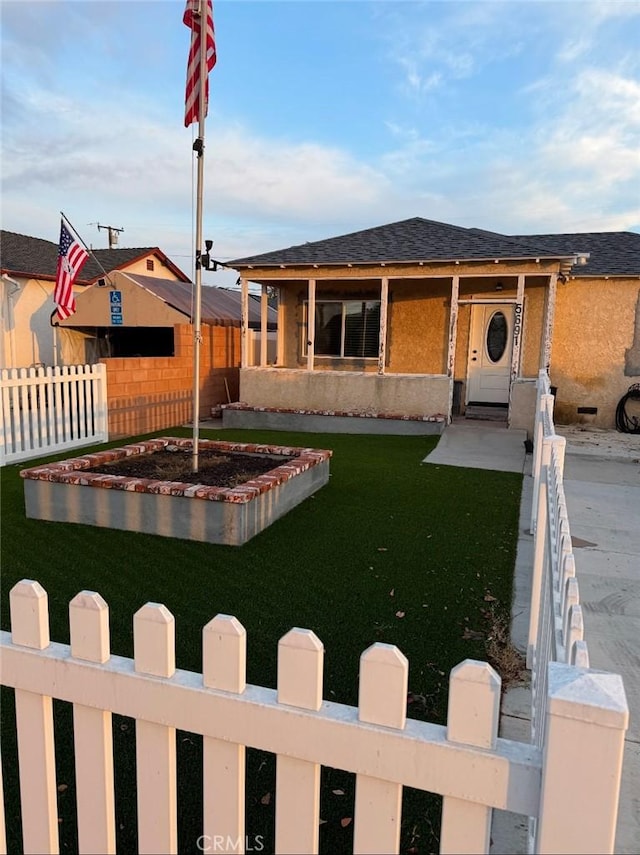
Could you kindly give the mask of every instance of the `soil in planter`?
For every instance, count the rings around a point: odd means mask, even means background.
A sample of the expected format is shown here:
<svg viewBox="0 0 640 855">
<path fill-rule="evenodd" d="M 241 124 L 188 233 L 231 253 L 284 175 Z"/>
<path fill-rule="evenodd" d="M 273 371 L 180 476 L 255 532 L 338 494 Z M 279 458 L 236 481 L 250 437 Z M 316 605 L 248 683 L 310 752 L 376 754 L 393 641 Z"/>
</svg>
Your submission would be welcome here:
<svg viewBox="0 0 640 855">
<path fill-rule="evenodd" d="M 247 454 L 236 452 L 228 453 L 200 448 L 198 455 L 198 474 L 192 472 L 192 449 L 181 449 L 173 451 L 159 451 L 148 454 L 135 455 L 100 466 L 94 466 L 88 471 L 101 474 L 118 475 L 155 480 L 172 481 L 202 484 L 207 486 L 234 487 L 271 470 L 293 459 L 289 457 L 276 457 Z"/>
</svg>

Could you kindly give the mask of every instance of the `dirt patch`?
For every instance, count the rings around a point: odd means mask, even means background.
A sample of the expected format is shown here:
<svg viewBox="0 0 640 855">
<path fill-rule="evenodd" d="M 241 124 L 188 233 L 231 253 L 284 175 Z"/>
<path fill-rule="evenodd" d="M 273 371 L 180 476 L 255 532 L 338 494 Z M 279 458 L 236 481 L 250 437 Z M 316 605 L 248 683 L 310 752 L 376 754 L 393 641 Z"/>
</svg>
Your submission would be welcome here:
<svg viewBox="0 0 640 855">
<path fill-rule="evenodd" d="M 192 450 L 180 448 L 172 451 L 166 450 L 132 456 L 100 466 L 93 466 L 89 471 L 94 473 L 125 476 L 153 480 L 172 481 L 222 487 L 235 487 L 294 459 L 290 457 L 255 454 L 248 454 L 200 449 L 198 455 L 198 473 L 192 471 Z"/>
</svg>

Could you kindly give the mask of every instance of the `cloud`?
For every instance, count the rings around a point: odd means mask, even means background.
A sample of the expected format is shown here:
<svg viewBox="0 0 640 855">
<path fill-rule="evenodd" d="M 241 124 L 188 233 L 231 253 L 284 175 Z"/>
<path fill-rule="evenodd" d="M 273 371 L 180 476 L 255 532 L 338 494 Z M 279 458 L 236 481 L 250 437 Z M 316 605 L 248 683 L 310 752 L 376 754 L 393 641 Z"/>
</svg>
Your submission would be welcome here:
<svg viewBox="0 0 640 855">
<path fill-rule="evenodd" d="M 213 104 L 205 158 L 205 236 L 215 240 L 213 256 L 225 260 L 416 216 L 514 233 L 628 228 L 640 222 L 638 194 L 640 175 L 637 140 L 640 135 L 640 87 L 635 56 L 620 50 L 614 54 L 605 38 L 595 51 L 586 30 L 538 43 L 548 51 L 534 69 L 549 68 L 548 74 L 518 79 L 503 118 L 493 106 L 472 113 L 454 114 L 445 95 L 451 85 L 466 85 L 484 66 L 534 43 L 567 4 L 536 4 L 538 21 L 527 4 L 453 3 L 374 5 L 375 15 L 404 28 L 404 35 L 393 48 L 397 72 L 413 93 L 413 103 L 397 97 L 365 119 L 371 145 L 361 147 L 329 123 L 322 142 L 307 136 L 305 126 L 258 125 L 248 117 Z M 194 177 L 191 133 L 181 128 L 181 94 L 170 108 L 132 77 L 130 85 L 111 86 L 97 65 L 74 88 L 50 79 L 58 25 L 50 15 L 51 27 L 39 47 L 27 16 L 8 32 L 16 65 L 3 78 L 3 227 L 56 240 L 61 207 L 80 230 L 97 221 L 123 227 L 122 246 L 159 245 L 187 271 L 191 267 Z M 100 16 L 110 4 L 77 4 L 78 14 Z M 406 17 L 413 8 L 428 8 L 419 28 Z M 430 111 L 421 111 L 414 103 L 428 94 Z M 602 29 L 619 20 L 611 14 L 600 17 Z M 531 24 L 531 34 L 524 40 L 525 23 Z"/>
</svg>

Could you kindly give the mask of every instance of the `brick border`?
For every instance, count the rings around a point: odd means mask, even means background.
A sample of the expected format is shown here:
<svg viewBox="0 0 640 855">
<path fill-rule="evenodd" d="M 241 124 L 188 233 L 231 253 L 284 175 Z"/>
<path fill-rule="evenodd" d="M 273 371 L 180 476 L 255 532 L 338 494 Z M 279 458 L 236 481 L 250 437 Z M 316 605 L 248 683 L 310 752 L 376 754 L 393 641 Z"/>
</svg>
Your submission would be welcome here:
<svg viewBox="0 0 640 855">
<path fill-rule="evenodd" d="M 351 417 L 369 419 L 439 423 L 446 421 L 446 415 L 438 413 L 429 416 L 423 415 L 409 415 L 401 414 L 355 411 L 344 411 L 332 410 L 326 411 L 310 409 L 270 407 L 262 407 L 254 406 L 241 402 L 220 405 L 222 410 L 229 410 L 251 412 L 292 414 L 318 416 L 341 417 Z"/>
<path fill-rule="evenodd" d="M 226 452 L 259 453 L 294 458 L 255 478 L 233 488 L 211 487 L 195 483 L 157 480 L 93 473 L 89 471 L 93 466 L 99 466 L 135 455 L 160 451 L 172 446 L 180 448 L 193 448 L 192 439 L 168 437 L 162 437 L 121 447 L 22 470 L 19 475 L 24 479 L 48 481 L 73 485 L 165 495 L 241 504 L 245 504 L 307 470 L 329 459 L 333 451 L 315 449 L 207 440 L 200 440 L 199 447 L 204 450 L 211 449 Z"/>
</svg>

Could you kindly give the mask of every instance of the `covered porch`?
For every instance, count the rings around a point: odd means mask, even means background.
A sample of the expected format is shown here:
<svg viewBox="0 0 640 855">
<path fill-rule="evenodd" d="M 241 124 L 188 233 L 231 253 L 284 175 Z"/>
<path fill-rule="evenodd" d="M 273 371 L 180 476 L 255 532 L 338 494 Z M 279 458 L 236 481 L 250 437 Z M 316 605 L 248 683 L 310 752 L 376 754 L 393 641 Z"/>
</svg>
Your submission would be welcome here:
<svg viewBox="0 0 640 855">
<path fill-rule="evenodd" d="M 535 384 L 538 371 L 549 366 L 556 290 L 562 271 L 559 261 L 535 260 L 517 263 L 497 260 L 491 263 L 439 265 L 378 265 L 376 270 L 348 266 L 344 271 L 313 269 L 313 277 L 299 275 L 303 271 L 246 271 L 241 278 L 243 314 L 241 340 L 240 400 L 243 411 L 301 412 L 427 421 L 443 425 L 477 407 L 489 407 L 511 427 L 531 430 L 535 404 Z M 270 297 L 277 296 L 278 314 L 276 360 L 269 360 L 263 346 L 258 365 L 250 366 L 248 340 L 249 281 L 260 283 L 263 326 Z"/>
</svg>

